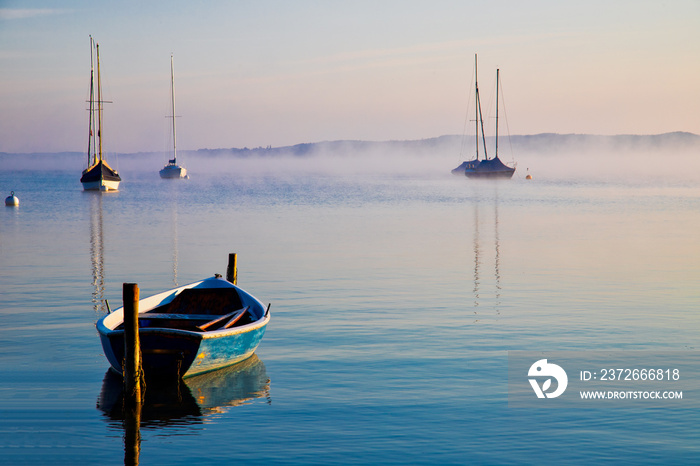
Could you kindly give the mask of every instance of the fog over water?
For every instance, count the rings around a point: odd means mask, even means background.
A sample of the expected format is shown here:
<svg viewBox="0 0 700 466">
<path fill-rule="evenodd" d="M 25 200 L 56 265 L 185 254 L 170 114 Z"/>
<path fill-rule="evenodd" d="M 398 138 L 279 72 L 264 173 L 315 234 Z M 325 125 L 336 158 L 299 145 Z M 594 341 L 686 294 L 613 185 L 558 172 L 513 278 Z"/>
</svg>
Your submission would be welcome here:
<svg viewBox="0 0 700 466">
<path fill-rule="evenodd" d="M 311 143 L 277 148 L 180 150 L 177 161 L 186 167 L 191 177 L 206 175 L 267 176 L 285 177 L 303 173 L 314 175 L 386 175 L 440 177 L 463 161 L 474 158 L 474 135 L 446 136 L 424 140 L 371 142 L 367 141 L 336 141 Z M 527 136 L 501 137 L 498 157 L 506 163 L 517 166 L 516 177 L 524 177 L 528 172 L 540 180 L 561 180 L 601 182 L 611 181 L 618 182 L 691 182 L 700 180 L 700 137 L 689 133 L 670 133 L 662 135 L 636 136 L 632 135 L 608 136 L 546 134 Z M 85 167 L 85 155 L 78 153 L 53 154 L 0 154 L 1 170 L 32 170 L 37 169 L 79 171 Z M 107 153 L 106 159 L 128 181 L 129 176 L 157 172 L 167 161 L 168 153 L 111 154 Z M 489 157 L 494 155 L 494 139 L 486 138 Z"/>
</svg>

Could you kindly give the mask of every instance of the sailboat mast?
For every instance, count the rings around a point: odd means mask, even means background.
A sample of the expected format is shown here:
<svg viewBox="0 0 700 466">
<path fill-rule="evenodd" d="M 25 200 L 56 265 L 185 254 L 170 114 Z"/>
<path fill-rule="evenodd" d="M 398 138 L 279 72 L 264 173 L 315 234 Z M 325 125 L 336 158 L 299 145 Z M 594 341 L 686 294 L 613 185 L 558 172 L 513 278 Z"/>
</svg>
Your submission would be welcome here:
<svg viewBox="0 0 700 466">
<path fill-rule="evenodd" d="M 173 136 L 173 159 L 176 163 L 177 154 L 176 153 L 176 122 L 175 111 L 174 88 L 174 73 L 173 56 L 171 53 L 171 92 L 172 114 Z"/>
<path fill-rule="evenodd" d="M 99 44 L 96 44 L 97 71 L 97 102 L 98 112 L 98 136 L 99 144 L 98 142 L 99 152 L 99 160 L 102 161 L 102 141 L 101 137 L 102 117 L 102 105 L 101 84 L 100 71 L 99 48 Z"/>
<path fill-rule="evenodd" d="M 90 35 L 90 47 L 91 67 L 90 80 L 89 103 L 89 131 L 87 153 L 87 167 L 91 167 L 92 163 L 91 156 L 94 156 L 94 137 L 93 133 L 94 129 L 94 75 L 93 52 L 93 39 Z"/>
<path fill-rule="evenodd" d="M 488 158 L 485 137 L 485 133 L 483 121 L 483 116 L 480 104 L 480 98 L 477 93 L 478 111 L 479 115 L 478 115 L 481 131 L 482 140 L 484 152 L 484 160 L 488 160 Z"/>
<path fill-rule="evenodd" d="M 497 69 L 496 96 L 496 119 L 495 142 L 495 157 L 498 158 L 498 127 L 499 105 L 499 69 Z"/>
<path fill-rule="evenodd" d="M 476 156 L 476 160 L 480 159 L 479 158 L 479 107 L 478 94 L 479 96 L 478 87 L 478 77 L 477 58 L 477 54 L 475 54 L 475 107 L 475 138 Z"/>
</svg>

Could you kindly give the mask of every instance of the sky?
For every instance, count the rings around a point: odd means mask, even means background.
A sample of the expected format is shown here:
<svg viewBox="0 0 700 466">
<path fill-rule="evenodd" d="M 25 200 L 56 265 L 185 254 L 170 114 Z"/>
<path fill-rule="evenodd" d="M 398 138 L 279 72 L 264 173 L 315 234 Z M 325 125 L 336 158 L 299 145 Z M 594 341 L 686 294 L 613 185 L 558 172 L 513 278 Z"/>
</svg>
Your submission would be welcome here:
<svg viewBox="0 0 700 466">
<path fill-rule="evenodd" d="M 496 68 L 501 69 L 503 130 L 512 135 L 545 133 L 648 134 L 683 131 L 700 134 L 700 0 L 595 0 L 564 2 L 557 0 L 506 1 L 438 0 L 237 0 L 67 1 L 0 0 L 0 152 L 41 152 L 86 151 L 88 128 L 87 104 L 90 70 L 90 34 L 100 45 L 102 81 L 105 100 L 103 140 L 106 151 L 120 153 L 165 151 L 169 143 L 170 55 L 174 56 L 178 149 L 282 146 L 332 140 L 411 140 L 463 133 L 473 79 L 474 57 L 478 53 L 479 84 L 484 102 L 493 100 Z"/>
</svg>

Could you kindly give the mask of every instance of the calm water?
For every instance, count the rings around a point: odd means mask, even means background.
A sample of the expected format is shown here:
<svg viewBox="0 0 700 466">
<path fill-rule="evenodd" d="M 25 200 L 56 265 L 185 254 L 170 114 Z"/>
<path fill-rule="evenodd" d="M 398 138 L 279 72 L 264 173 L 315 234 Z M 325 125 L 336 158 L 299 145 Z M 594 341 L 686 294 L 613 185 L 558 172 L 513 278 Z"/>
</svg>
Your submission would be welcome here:
<svg viewBox="0 0 700 466">
<path fill-rule="evenodd" d="M 396 171 L 368 161 L 189 160 L 190 180 L 170 183 L 157 177 L 162 160 L 119 160 L 123 181 L 120 193 L 84 193 L 78 181 L 82 160 L 61 158 L 55 164 L 59 171 L 25 169 L 4 159 L 0 168 L 0 196 L 15 190 L 21 206 L 0 209 L 0 454 L 3 464 L 123 464 L 130 445 L 119 403 L 119 382 L 110 377 L 94 324 L 107 308 L 120 306 L 122 282 L 137 282 L 144 296 L 225 271 L 228 252 L 239 253 L 239 284 L 271 306 L 272 319 L 255 359 L 168 390 L 150 392 L 140 428 L 140 464 L 380 464 L 647 463 L 697 464 L 700 453 L 700 395 L 689 388 L 677 402 L 560 404 L 555 408 L 509 408 L 509 351 L 549 352 L 628 351 L 677 354 L 668 364 L 682 369 L 685 378 L 697 377 L 700 330 L 700 175 L 624 178 L 546 169 L 546 160 L 527 161 L 536 179 L 526 182 L 522 168 L 509 182 L 473 182 L 448 174 L 459 160 L 413 160 Z"/>
</svg>

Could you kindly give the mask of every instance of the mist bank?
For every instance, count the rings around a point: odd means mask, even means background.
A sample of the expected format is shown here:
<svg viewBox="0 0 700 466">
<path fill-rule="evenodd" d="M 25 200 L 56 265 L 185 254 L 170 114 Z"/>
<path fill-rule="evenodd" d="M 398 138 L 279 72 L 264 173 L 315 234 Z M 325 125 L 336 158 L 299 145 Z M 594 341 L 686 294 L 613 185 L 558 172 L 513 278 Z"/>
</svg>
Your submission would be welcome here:
<svg viewBox="0 0 700 466">
<path fill-rule="evenodd" d="M 291 146 L 244 148 L 205 148 L 194 150 L 180 150 L 178 155 L 195 157 L 200 156 L 266 157 L 283 156 L 291 156 L 300 157 L 326 155 L 333 156 L 348 156 L 384 153 L 414 155 L 433 155 L 437 152 L 454 154 L 464 150 L 468 153 L 473 149 L 475 136 L 471 135 L 447 135 L 431 138 L 416 140 L 366 141 L 358 140 L 343 140 L 302 143 Z M 655 150 L 700 149 L 700 135 L 687 132 L 672 132 L 655 135 L 601 135 L 544 133 L 532 135 L 501 136 L 499 142 L 501 151 L 513 151 L 516 155 L 520 152 L 545 154 L 578 155 L 590 152 L 618 150 L 625 151 L 634 150 L 651 151 Z M 80 152 L 34 153 L 0 153 L 0 157 L 15 156 L 33 156 L 38 157 L 59 155 L 85 159 L 85 154 Z M 141 157 L 168 154 L 164 152 L 120 153 L 116 155 L 130 157 Z M 486 137 L 487 149 L 492 150 L 495 145 L 495 137 Z"/>
<path fill-rule="evenodd" d="M 392 141 L 359 141 L 352 140 L 326 141 L 278 147 L 178 150 L 178 161 L 185 166 L 193 179 L 220 176 L 236 177 L 318 175 L 403 175 L 427 177 L 451 176 L 449 172 L 463 161 L 474 158 L 475 135 L 450 135 L 418 140 Z M 539 179 L 620 179 L 643 180 L 681 179 L 700 183 L 700 136 L 685 131 L 653 135 L 627 135 L 543 134 L 499 137 L 499 156 L 506 164 L 517 165 L 516 178 L 531 173 Z M 80 173 L 87 164 L 87 154 L 78 152 L 64 152 L 51 154 L 14 154 L 0 153 L 0 174 L 14 170 L 54 170 Z M 132 153 L 105 153 L 109 164 L 121 173 L 124 181 L 139 176 L 156 176 L 171 155 L 167 151 Z M 496 140 L 487 137 L 488 156 L 493 156 Z M 483 147 L 478 154 L 484 156 Z"/>
<path fill-rule="evenodd" d="M 192 155 L 229 155 L 239 157 L 295 156 L 299 157 L 325 155 L 343 156 L 364 155 L 370 153 L 385 153 L 413 155 L 432 155 L 436 153 L 458 153 L 466 147 L 473 148 L 475 136 L 447 135 L 427 139 L 380 141 L 343 140 L 296 144 L 291 146 L 273 147 L 200 149 L 186 152 Z M 617 135 L 607 136 L 601 135 L 545 133 L 533 135 L 501 136 L 499 140 L 500 150 L 546 154 L 580 154 L 590 152 L 617 150 L 658 150 L 691 149 L 700 147 L 700 136 L 692 133 L 684 132 L 673 132 L 655 135 Z M 495 137 L 486 137 L 487 148 L 491 150 L 495 147 Z"/>
</svg>

